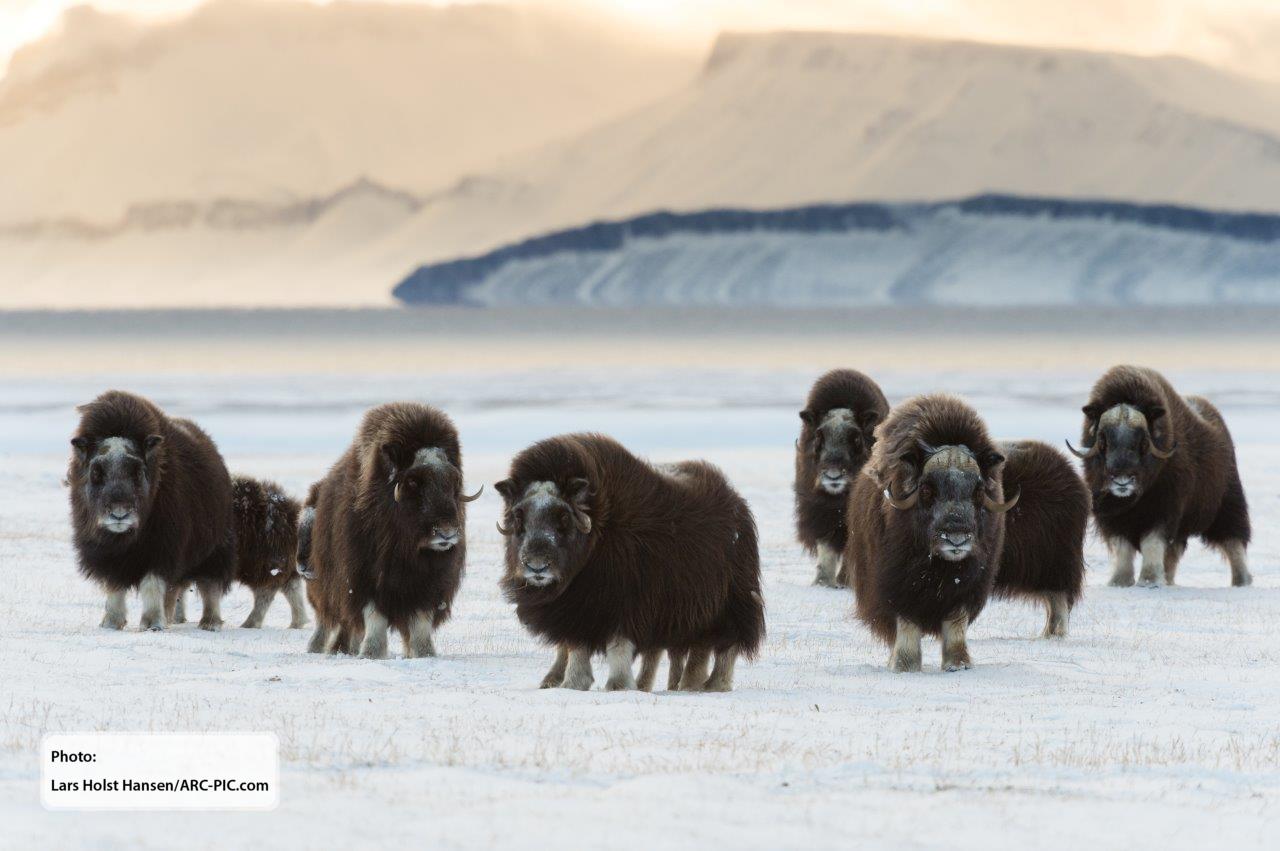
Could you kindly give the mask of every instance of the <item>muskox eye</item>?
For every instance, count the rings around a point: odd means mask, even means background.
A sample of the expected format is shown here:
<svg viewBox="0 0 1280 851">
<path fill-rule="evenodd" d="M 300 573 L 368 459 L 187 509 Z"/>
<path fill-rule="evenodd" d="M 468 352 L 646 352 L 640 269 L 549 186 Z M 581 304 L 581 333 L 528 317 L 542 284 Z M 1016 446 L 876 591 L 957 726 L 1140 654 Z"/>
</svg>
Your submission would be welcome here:
<svg viewBox="0 0 1280 851">
<path fill-rule="evenodd" d="M 926 483 L 922 483 L 919 487 L 920 493 L 920 498 L 926 502 L 932 499 L 933 495 L 933 490 L 932 486 Z"/>
<path fill-rule="evenodd" d="M 93 485 L 97 486 L 102 484 L 104 479 L 104 474 L 100 466 L 93 466 L 90 471 L 90 480 Z"/>
<path fill-rule="evenodd" d="M 557 519 L 557 523 L 558 527 L 561 532 L 567 532 L 571 528 L 572 520 L 567 512 L 559 515 Z"/>
</svg>

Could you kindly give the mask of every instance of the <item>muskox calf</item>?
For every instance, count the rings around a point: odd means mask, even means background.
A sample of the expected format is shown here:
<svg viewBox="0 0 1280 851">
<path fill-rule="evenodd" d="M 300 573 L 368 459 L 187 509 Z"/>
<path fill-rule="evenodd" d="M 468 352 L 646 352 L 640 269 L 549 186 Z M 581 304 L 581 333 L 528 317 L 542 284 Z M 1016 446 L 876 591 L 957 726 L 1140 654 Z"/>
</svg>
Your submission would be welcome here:
<svg viewBox="0 0 1280 851">
<path fill-rule="evenodd" d="M 1082 450 L 1071 450 L 1084 460 L 1085 479 L 1092 494 L 1094 516 L 1113 556 L 1112 586 L 1133 586 L 1135 554 L 1143 554 L 1139 585 L 1174 584 L 1178 564 L 1192 535 L 1223 552 L 1231 568 L 1233 586 L 1252 584 L 1245 556 L 1251 533 L 1248 508 L 1238 470 L 1232 438 L 1220 412 L 1205 398 L 1180 396 L 1163 376 L 1151 369 L 1118 365 L 1099 378 L 1083 411 Z"/>
<path fill-rule="evenodd" d="M 591 685 L 590 656 L 604 651 L 610 668 L 607 689 L 636 689 L 631 667 L 636 654 L 667 650 L 684 664 L 678 687 L 688 690 L 730 691 L 737 656 L 754 657 L 765 631 L 755 522 L 746 504 L 716 467 L 698 460 L 658 467 L 639 459 L 610 438 L 590 433 L 546 439 L 521 452 L 512 462 L 509 478 L 496 485 L 506 504 L 499 530 L 507 537 L 504 588 L 521 621 L 534 635 L 561 647 L 556 666 L 563 674 L 561 686 L 586 689 Z M 715 654 L 714 670 L 707 674 L 708 659 Z"/>
<path fill-rule="evenodd" d="M 102 627 L 121 630 L 127 621 L 126 592 L 138 587 L 143 607 L 140 624 L 142 630 L 161 630 L 171 618 L 179 592 L 194 580 L 204 601 L 200 628 L 214 631 L 221 627 L 220 601 L 232 578 L 234 537 L 230 476 L 213 440 L 192 421 L 168 417 L 155 405 L 142 397 L 112 390 L 80 408 L 81 420 L 71 443 L 73 448 L 68 473 L 74 540 L 82 573 L 105 587 L 106 603 Z"/>
<path fill-rule="evenodd" d="M 308 625 L 302 578 L 296 570 L 300 505 L 276 483 L 238 475 L 231 480 L 237 545 L 236 554 L 235 579 L 252 590 L 255 604 L 241 628 L 261 628 L 267 612 L 277 593 L 282 591 L 291 608 L 290 629 L 299 629 Z"/>
<path fill-rule="evenodd" d="M 1083 550 L 1090 505 L 1088 490 L 1068 458 L 1051 446 L 1037 441 L 1001 442 L 997 448 L 1006 458 L 1001 477 L 1004 493 L 1017 495 L 1016 507 L 1005 514 L 1005 538 L 993 591 L 997 597 L 1026 599 L 1040 602 L 1047 612 L 1043 638 L 1066 637 L 1070 613 L 1082 592 L 1085 574 Z"/>
<path fill-rule="evenodd" d="M 806 551 L 818 561 L 814 584 L 835 587 L 847 584 L 847 576 L 840 566 L 847 536 L 846 519 L 848 495 L 875 442 L 874 429 L 888 415 L 889 405 L 879 386 L 862 372 L 838 368 L 821 376 L 811 389 L 804 409 L 800 411 L 801 433 L 796 445 L 794 490 L 797 537 Z"/>
<path fill-rule="evenodd" d="M 967 626 L 982 611 L 996 579 L 1005 536 L 1005 513 L 1015 505 L 1017 496 L 1005 502 L 1002 481 L 1003 454 L 996 448 L 978 414 L 957 398 L 935 395 L 912 399 L 892 410 L 880 429 L 871 460 L 855 483 L 848 510 L 849 542 L 843 559 L 853 579 L 859 616 L 877 636 L 893 647 L 889 666 L 896 671 L 920 671 L 922 633 L 942 636 L 942 668 L 952 671 L 972 666 L 966 643 Z"/>
<path fill-rule="evenodd" d="M 401 632 L 407 657 L 434 656 L 433 632 L 447 620 L 465 568 L 465 503 L 480 496 L 464 497 L 461 453 L 457 431 L 448 417 L 436 409 L 413 403 L 392 403 L 367 411 L 352 445 L 313 490 L 314 516 L 306 565 L 312 575 L 307 592 L 317 615 L 317 627 L 309 645 L 310 652 L 346 651 L 370 658 L 386 658 L 389 627 Z"/>
</svg>

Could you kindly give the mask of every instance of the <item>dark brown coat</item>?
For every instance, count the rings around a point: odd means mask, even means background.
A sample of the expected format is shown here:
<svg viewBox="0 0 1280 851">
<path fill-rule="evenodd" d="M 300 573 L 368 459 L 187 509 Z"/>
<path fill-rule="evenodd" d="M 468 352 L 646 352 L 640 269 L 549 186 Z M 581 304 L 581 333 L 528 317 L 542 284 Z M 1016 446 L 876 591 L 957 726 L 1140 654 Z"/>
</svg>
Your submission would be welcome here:
<svg viewBox="0 0 1280 851">
<path fill-rule="evenodd" d="M 1084 412 L 1081 440 L 1085 479 L 1092 496 L 1093 510 L 1099 530 L 1114 550 L 1124 547 L 1141 550 L 1150 536 L 1164 552 L 1164 565 L 1144 565 L 1144 582 L 1155 585 L 1162 577 L 1172 583 L 1178 560 L 1191 537 L 1198 536 L 1206 543 L 1221 548 L 1232 562 L 1233 584 L 1246 585 L 1252 581 L 1243 557 L 1251 536 L 1249 511 L 1239 474 L 1232 437 L 1220 412 L 1204 397 L 1181 397 L 1161 374 L 1148 368 L 1119 365 L 1106 372 L 1094 386 Z M 1116 496 L 1112 489 L 1117 475 L 1134 479 L 1136 492 L 1127 497 Z M 1131 564 L 1127 578 L 1118 570 L 1112 584 L 1133 584 Z"/>
<path fill-rule="evenodd" d="M 889 413 L 889 404 L 879 386 L 863 373 L 848 369 L 839 369 L 823 374 L 812 387 L 800 416 L 802 427 L 796 446 L 794 491 L 797 538 L 808 553 L 820 559 L 815 585 L 846 585 L 848 580 L 843 571 L 835 572 L 847 538 L 846 515 L 849 493 L 875 442 L 874 429 Z M 848 411 L 847 415 L 828 416 L 834 411 Z"/>
<path fill-rule="evenodd" d="M 254 592 L 254 607 L 242 625 L 243 628 L 260 628 L 276 594 L 283 591 L 292 610 L 290 628 L 301 628 L 308 623 L 303 599 L 302 578 L 298 573 L 296 560 L 299 547 L 299 527 L 300 505 L 276 483 L 242 476 L 232 478 L 233 505 L 237 544 L 235 578 Z"/>
<path fill-rule="evenodd" d="M 524 626 L 545 642 L 601 652 L 616 638 L 630 641 L 638 652 L 666 649 L 703 657 L 710 652 L 729 654 L 755 656 L 765 632 L 756 527 L 749 508 L 716 467 L 698 460 L 658 467 L 641 460 L 611 438 L 594 434 L 574 434 L 544 440 L 520 452 L 512 462 L 509 478 L 497 485 L 505 500 L 506 572 L 501 584 Z M 525 510 L 549 510 L 562 521 L 558 529 L 526 528 Z M 538 588 L 527 579 L 534 558 L 553 561 L 551 583 Z M 536 555 L 540 539 L 547 541 L 546 557 Z"/>
<path fill-rule="evenodd" d="M 234 545 L 230 476 L 213 440 L 192 421 L 168 417 L 155 404 L 139 396 L 120 391 L 110 391 L 78 409 L 82 417 L 75 433 L 68 474 L 74 541 L 82 573 L 112 591 L 136 588 L 146 575 L 156 575 L 172 588 L 201 580 L 224 592 L 232 577 Z M 129 449 L 124 459 L 135 466 L 129 483 L 137 489 L 138 527 L 125 535 L 103 531 L 98 520 L 104 497 L 101 487 L 113 485 L 110 480 L 94 486 L 93 466 L 102 464 L 111 438 L 122 438 Z"/>
<path fill-rule="evenodd" d="M 466 545 L 461 451 L 457 431 L 449 418 L 438 410 L 416 403 L 392 403 L 373 408 L 365 415 L 353 443 L 316 488 L 309 566 L 313 576 L 307 592 L 319 621 L 310 650 L 354 650 L 364 637 L 370 616 L 401 632 L 410 655 L 433 655 L 428 633 L 420 654 L 409 649 L 408 636 L 419 621 L 432 630 L 447 621 L 464 573 Z M 361 652 L 374 656 L 385 655 L 384 644 L 372 649 L 367 640 Z M 454 541 L 448 550 L 432 548 L 445 536 Z"/>
<path fill-rule="evenodd" d="M 963 613 L 970 622 L 981 612 L 991 592 L 1003 550 L 1005 531 L 1005 514 L 975 505 L 972 554 L 959 561 L 945 561 L 933 556 L 934 525 L 938 522 L 926 495 L 908 511 L 892 507 L 884 493 L 887 487 L 898 498 L 917 493 L 932 454 L 922 447 L 962 447 L 972 458 L 972 477 L 997 504 L 1003 500 L 1001 473 L 1003 458 L 976 412 L 961 400 L 949 396 L 935 395 L 914 398 L 894 408 L 880 427 L 872 457 L 855 484 L 848 511 L 849 540 L 844 559 L 853 579 L 859 618 L 886 644 L 895 641 L 899 617 L 913 623 L 924 633 L 939 635 L 945 621 Z"/>
</svg>

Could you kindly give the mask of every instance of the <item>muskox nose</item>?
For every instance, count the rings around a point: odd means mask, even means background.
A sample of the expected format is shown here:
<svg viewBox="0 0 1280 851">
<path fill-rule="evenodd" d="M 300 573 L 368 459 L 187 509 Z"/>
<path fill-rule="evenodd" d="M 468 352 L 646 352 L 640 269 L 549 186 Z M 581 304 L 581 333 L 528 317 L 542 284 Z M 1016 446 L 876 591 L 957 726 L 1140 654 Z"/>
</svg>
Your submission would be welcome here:
<svg viewBox="0 0 1280 851">
<path fill-rule="evenodd" d="M 551 565 L 549 558 L 541 556 L 528 556 L 523 559 L 524 577 L 532 585 L 548 585 L 552 580 L 550 571 Z"/>
<path fill-rule="evenodd" d="M 127 506 L 121 505 L 116 505 L 111 507 L 110 512 L 111 519 L 120 520 L 125 520 L 129 518 L 133 511 Z"/>
<path fill-rule="evenodd" d="M 946 544 L 952 547 L 959 548 L 967 547 L 972 541 L 973 537 L 972 533 L 951 531 L 943 531 L 940 536 L 941 540 Z"/>
<path fill-rule="evenodd" d="M 827 467 L 822 474 L 825 480 L 842 480 L 845 474 L 844 474 L 843 470 L 837 467 Z"/>
<path fill-rule="evenodd" d="M 456 545 L 460 539 L 460 530 L 456 525 L 450 524 L 440 524 L 433 527 L 433 537 L 431 541 L 432 548 L 441 551 L 450 549 Z"/>
</svg>

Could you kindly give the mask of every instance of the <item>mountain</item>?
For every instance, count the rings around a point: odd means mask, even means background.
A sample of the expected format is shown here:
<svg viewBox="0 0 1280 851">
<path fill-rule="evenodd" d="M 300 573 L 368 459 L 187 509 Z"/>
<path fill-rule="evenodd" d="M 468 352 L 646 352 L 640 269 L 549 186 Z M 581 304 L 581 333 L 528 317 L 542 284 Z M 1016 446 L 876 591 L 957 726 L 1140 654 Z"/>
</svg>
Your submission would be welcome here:
<svg viewBox="0 0 1280 851">
<path fill-rule="evenodd" d="M 489 171 L 506 156 L 576 133 L 676 89 L 696 72 L 697 57 L 657 45 L 632 31 L 524 6 L 459 5 L 439 8 L 420 5 L 216 0 L 173 22 L 144 24 L 79 6 L 68 12 L 58 32 L 16 54 L 0 85 L 0 162 L 5 164 L 0 202 L 0 225 L 20 225 L 64 219 L 111 226 L 136 205 L 206 203 L 220 198 L 275 206 L 328 196 L 362 179 L 416 194 L 438 192 L 474 172 Z"/>
<path fill-rule="evenodd" d="M 722 209 L 687 213 L 655 213 L 616 222 L 603 222 L 528 239 L 479 256 L 423 266 L 395 287 L 395 295 L 407 304 L 656 306 L 673 305 L 828 308 L 885 305 L 1151 305 L 1280 304 L 1280 215 L 1217 213 L 1175 206 L 986 195 L 955 202 L 821 205 L 763 211 Z"/>
</svg>

